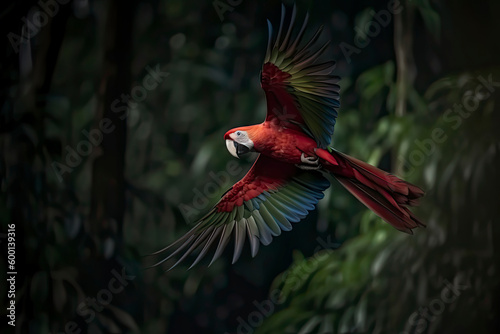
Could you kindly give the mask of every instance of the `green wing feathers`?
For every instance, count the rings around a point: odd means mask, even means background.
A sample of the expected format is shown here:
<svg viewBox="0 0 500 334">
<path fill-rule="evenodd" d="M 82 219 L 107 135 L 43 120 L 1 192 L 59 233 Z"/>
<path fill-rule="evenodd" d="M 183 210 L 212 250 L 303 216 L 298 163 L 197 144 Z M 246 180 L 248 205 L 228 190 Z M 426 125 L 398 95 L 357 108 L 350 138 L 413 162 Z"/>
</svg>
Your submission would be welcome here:
<svg viewBox="0 0 500 334">
<path fill-rule="evenodd" d="M 301 117 L 291 118 L 302 124 L 317 142 L 319 147 L 325 148 L 331 142 L 337 115 L 337 110 L 340 106 L 339 95 L 340 88 L 338 84 L 340 77 L 331 74 L 335 67 L 335 61 L 320 62 L 319 58 L 328 47 L 329 41 L 318 47 L 318 40 L 322 31 L 320 27 L 307 43 L 302 43 L 309 16 L 307 15 L 301 28 L 296 36 L 292 38 L 296 16 L 295 6 L 286 33 L 284 30 L 285 10 L 283 5 L 279 30 L 273 43 L 273 29 L 271 24 L 268 20 L 269 34 L 268 46 L 262 72 L 261 84 L 266 93 L 268 101 L 268 119 L 285 114 L 292 115 L 296 113 Z M 289 99 L 293 100 L 294 105 L 290 108 Z M 283 110 L 284 107 L 292 110 Z"/>
<path fill-rule="evenodd" d="M 232 239 L 234 243 L 233 263 L 237 261 L 241 254 L 245 240 L 248 238 L 252 257 L 256 255 L 259 248 L 259 244 L 268 245 L 274 237 L 280 235 L 282 231 L 290 231 L 292 227 L 291 223 L 295 223 L 305 218 L 323 196 L 323 191 L 327 189 L 330 185 L 329 181 L 319 172 L 306 172 L 298 171 L 294 176 L 277 186 L 271 185 L 265 189 L 261 185 L 257 195 L 237 205 L 230 206 L 231 211 L 220 211 L 229 207 L 223 203 L 231 195 L 227 192 L 215 207 L 204 217 L 187 233 L 174 243 L 151 255 L 157 255 L 172 250 L 170 254 L 153 266 L 159 265 L 174 257 L 181 256 L 168 270 L 172 269 L 192 254 L 198 254 L 190 268 L 197 264 L 209 251 L 211 247 L 217 245 L 210 264 L 219 258 Z M 253 180 L 248 180 L 246 175 L 240 182 L 244 181 L 260 183 L 255 180 L 260 177 L 251 170 L 265 170 L 259 167 L 257 162 L 261 160 L 260 165 L 265 164 L 265 160 L 261 155 L 247 175 L 254 175 Z M 237 182 L 233 188 L 239 186 Z M 241 198 L 245 194 L 239 194 Z"/>
</svg>

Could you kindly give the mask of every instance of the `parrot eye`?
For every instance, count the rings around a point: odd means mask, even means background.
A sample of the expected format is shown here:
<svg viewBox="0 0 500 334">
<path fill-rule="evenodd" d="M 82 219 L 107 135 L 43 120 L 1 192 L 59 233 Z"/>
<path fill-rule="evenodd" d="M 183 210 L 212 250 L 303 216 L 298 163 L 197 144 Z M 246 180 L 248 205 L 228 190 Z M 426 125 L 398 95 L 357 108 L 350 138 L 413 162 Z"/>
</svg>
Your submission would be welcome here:
<svg viewBox="0 0 500 334">
<path fill-rule="evenodd" d="M 241 131 L 237 131 L 236 134 L 237 136 L 241 136 Z"/>
</svg>

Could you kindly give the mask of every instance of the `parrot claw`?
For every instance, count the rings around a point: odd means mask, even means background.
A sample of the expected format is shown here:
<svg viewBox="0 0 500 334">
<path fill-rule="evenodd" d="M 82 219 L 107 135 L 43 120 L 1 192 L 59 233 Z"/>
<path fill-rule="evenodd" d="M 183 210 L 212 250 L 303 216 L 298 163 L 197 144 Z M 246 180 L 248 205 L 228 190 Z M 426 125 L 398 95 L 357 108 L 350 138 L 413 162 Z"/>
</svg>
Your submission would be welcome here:
<svg viewBox="0 0 500 334">
<path fill-rule="evenodd" d="M 301 164 L 296 164 L 296 168 L 297 167 L 303 170 L 317 170 L 322 168 L 321 164 L 319 164 L 319 158 L 317 157 L 306 157 L 304 153 L 302 153 L 301 156 Z"/>
<path fill-rule="evenodd" d="M 315 166 L 318 166 L 319 164 L 319 158 L 317 157 L 306 157 L 304 153 L 302 153 L 301 156 L 301 162 L 304 164 Z"/>
</svg>

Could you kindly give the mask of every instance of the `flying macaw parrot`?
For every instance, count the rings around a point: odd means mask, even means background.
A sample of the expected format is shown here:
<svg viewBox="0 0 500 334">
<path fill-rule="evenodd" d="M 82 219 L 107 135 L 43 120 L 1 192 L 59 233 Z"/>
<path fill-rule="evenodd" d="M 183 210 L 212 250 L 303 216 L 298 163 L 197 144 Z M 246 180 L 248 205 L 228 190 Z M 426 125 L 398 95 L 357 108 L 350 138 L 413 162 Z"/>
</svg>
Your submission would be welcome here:
<svg viewBox="0 0 500 334">
<path fill-rule="evenodd" d="M 260 242 L 265 245 L 271 244 L 272 238 L 292 229 L 292 223 L 297 223 L 312 211 L 330 184 L 325 175 L 332 175 L 359 200 L 384 220 L 400 231 L 410 233 L 413 228 L 425 225 L 406 207 L 416 205 L 418 200 L 424 193 L 421 189 L 373 166 L 338 151 L 328 146 L 334 131 L 339 105 L 339 77 L 332 74 L 335 65 L 334 61 L 318 62 L 319 57 L 327 47 L 327 43 L 318 48 L 317 41 L 322 31 L 321 27 L 307 43 L 301 43 L 308 21 L 308 14 L 297 35 L 292 39 L 296 14 L 295 6 L 286 32 L 284 27 L 285 10 L 283 5 L 280 28 L 274 41 L 272 24 L 268 21 L 269 35 L 267 50 L 261 74 L 261 85 L 265 93 L 267 102 L 267 115 L 264 123 L 230 129 L 224 137 L 228 151 L 237 158 L 249 152 L 256 152 L 260 154 L 247 174 L 227 191 L 218 202 L 189 232 L 169 246 L 153 254 L 160 254 L 168 250 L 176 249 L 154 266 L 159 265 L 173 257 L 182 254 L 178 260 L 169 270 L 176 266 L 192 253 L 199 253 L 190 268 L 198 263 L 207 253 L 213 244 L 217 244 L 211 263 L 220 257 L 231 238 L 234 242 L 233 264 L 239 257 L 248 236 L 252 258 L 257 254 Z"/>
</svg>

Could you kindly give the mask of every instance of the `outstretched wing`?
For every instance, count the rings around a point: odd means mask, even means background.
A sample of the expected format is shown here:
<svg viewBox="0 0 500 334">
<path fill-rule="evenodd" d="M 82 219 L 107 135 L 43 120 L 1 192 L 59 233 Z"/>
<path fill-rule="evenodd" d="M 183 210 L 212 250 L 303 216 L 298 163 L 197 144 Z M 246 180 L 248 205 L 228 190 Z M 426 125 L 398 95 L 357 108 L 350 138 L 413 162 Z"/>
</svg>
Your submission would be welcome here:
<svg viewBox="0 0 500 334">
<path fill-rule="evenodd" d="M 294 7 L 288 30 L 284 32 L 285 9 L 283 5 L 281 21 L 278 33 L 273 43 L 273 29 L 271 24 L 268 20 L 269 37 L 266 55 L 261 75 L 261 85 L 265 92 L 267 101 L 267 114 L 266 121 L 280 121 L 284 126 L 291 127 L 295 126 L 313 137 L 321 148 L 325 148 L 330 142 L 337 116 L 337 109 L 340 105 L 339 98 L 339 77 L 331 74 L 336 65 L 334 61 L 318 62 L 320 56 L 325 50 L 329 43 L 319 47 L 317 41 L 323 28 L 319 28 L 312 38 L 306 43 L 301 43 L 308 20 L 307 15 L 301 29 L 293 39 L 292 37 L 296 15 L 296 7 Z"/>
<path fill-rule="evenodd" d="M 228 191 L 208 214 L 204 217 L 188 232 L 178 240 L 169 246 L 153 254 L 158 254 L 174 249 L 172 253 L 159 262 L 155 266 L 159 265 L 177 255 L 182 254 L 179 259 L 169 270 L 173 268 L 191 254 L 199 252 L 190 268 L 199 262 L 207 253 L 211 245 L 218 244 L 210 264 L 221 256 L 230 239 L 234 239 L 234 246 L 233 264 L 239 258 L 247 235 L 249 239 L 252 257 L 257 254 L 260 242 L 266 246 L 272 241 L 272 237 L 280 235 L 282 231 L 288 231 L 292 229 L 291 223 L 298 222 L 306 216 L 323 196 L 323 191 L 329 187 L 330 183 L 320 172 L 302 171 L 293 165 L 276 161 L 261 154 L 248 173 Z"/>
</svg>

